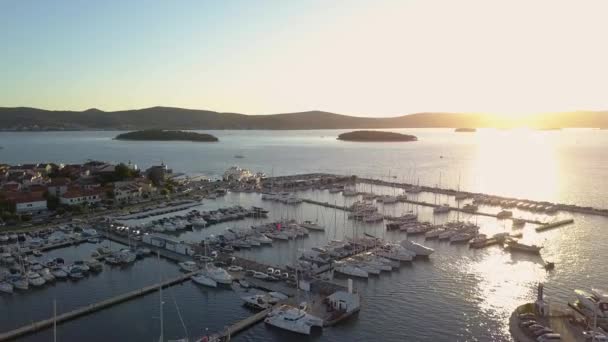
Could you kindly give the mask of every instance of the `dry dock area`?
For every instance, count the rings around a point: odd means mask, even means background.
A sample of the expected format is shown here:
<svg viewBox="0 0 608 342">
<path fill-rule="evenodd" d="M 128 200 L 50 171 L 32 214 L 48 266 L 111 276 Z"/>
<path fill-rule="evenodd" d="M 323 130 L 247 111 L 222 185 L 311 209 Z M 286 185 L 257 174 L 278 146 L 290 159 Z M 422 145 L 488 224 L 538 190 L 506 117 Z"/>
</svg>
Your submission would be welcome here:
<svg viewBox="0 0 608 342">
<path fill-rule="evenodd" d="M 137 298 L 158 290 L 161 286 L 164 288 L 189 280 L 194 273 L 188 273 L 175 278 L 170 279 L 160 283 L 148 286 L 92 304 L 58 315 L 54 319 L 53 317 L 29 324 L 19 328 L 0 334 L 0 341 L 5 341 L 12 340 L 25 335 L 47 328 L 52 327 L 55 322 L 58 324 L 89 314 L 99 311 L 126 301 Z"/>
</svg>

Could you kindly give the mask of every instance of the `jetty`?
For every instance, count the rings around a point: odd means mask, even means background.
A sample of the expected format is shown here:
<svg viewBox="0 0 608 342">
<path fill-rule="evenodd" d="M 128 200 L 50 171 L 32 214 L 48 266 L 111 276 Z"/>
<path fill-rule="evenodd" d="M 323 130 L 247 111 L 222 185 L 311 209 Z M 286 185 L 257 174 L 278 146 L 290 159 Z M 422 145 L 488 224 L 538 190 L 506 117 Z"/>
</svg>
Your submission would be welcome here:
<svg viewBox="0 0 608 342">
<path fill-rule="evenodd" d="M 334 204 L 307 199 L 303 199 L 304 202 L 325 207 L 346 211 L 350 212 L 352 209 L 348 207 Z M 478 215 L 490 217 L 498 218 L 498 214 L 486 213 L 477 211 L 473 212 L 465 210 L 461 208 L 449 206 L 450 210 L 469 214 L 474 215 Z M 441 205 L 426 202 L 422 201 L 418 201 L 407 199 L 402 199 L 399 201 L 403 202 L 422 206 L 433 207 L 440 207 Z M 534 224 L 543 225 L 544 223 L 538 220 L 529 219 L 521 218 L 513 218 L 515 217 L 507 219 L 516 220 L 520 220 L 529 223 Z M 385 219 L 390 219 L 393 217 L 385 216 Z M 565 224 L 564 222 L 559 225 Z"/>
<path fill-rule="evenodd" d="M 138 289 L 95 303 L 49 318 L 38 321 L 4 333 L 0 333 L 0 341 L 7 341 L 51 327 L 55 324 L 60 324 L 104 309 L 145 295 L 157 291 L 160 287 L 164 288 L 181 283 L 189 279 L 194 273 L 189 273 L 155 284 Z"/>
<path fill-rule="evenodd" d="M 220 335 L 220 339 L 230 339 L 234 335 L 256 324 L 264 319 L 273 309 L 279 305 L 279 303 L 273 307 L 266 309 L 248 317 L 233 324 L 227 327 Z"/>
<path fill-rule="evenodd" d="M 331 208 L 346 211 L 352 211 L 349 207 L 332 204 L 327 202 L 323 202 L 307 199 L 302 199 L 302 201 L 306 203 L 313 204 L 329 208 Z"/>
<path fill-rule="evenodd" d="M 418 188 L 423 192 L 427 192 L 454 196 L 457 194 L 464 194 L 471 198 L 480 196 L 492 198 L 497 202 L 510 201 L 524 202 L 529 204 L 545 206 L 553 206 L 556 211 L 564 211 L 595 215 L 608 217 L 608 209 L 603 209 L 586 206 L 585 207 L 572 204 L 553 203 L 546 201 L 538 201 L 526 199 L 513 198 L 502 196 L 492 195 L 481 193 L 477 193 L 445 188 L 441 188 L 407 183 L 391 182 L 383 180 L 359 177 L 355 181 L 372 184 L 405 189 Z"/>
<path fill-rule="evenodd" d="M 120 236 L 116 234 L 110 232 L 106 230 L 102 236 L 109 240 L 125 245 L 138 246 L 144 246 L 154 252 L 159 254 L 163 258 L 176 262 L 181 262 L 193 259 L 189 256 L 170 251 L 164 248 L 160 248 L 155 246 L 138 241 L 129 240 L 127 237 Z M 194 248 L 194 245 L 188 245 Z"/>
<path fill-rule="evenodd" d="M 574 221 L 573 219 L 564 219 L 566 220 L 562 220 L 542 225 L 535 228 L 536 231 L 539 232 L 559 227 L 566 225 L 572 224 Z"/>
</svg>

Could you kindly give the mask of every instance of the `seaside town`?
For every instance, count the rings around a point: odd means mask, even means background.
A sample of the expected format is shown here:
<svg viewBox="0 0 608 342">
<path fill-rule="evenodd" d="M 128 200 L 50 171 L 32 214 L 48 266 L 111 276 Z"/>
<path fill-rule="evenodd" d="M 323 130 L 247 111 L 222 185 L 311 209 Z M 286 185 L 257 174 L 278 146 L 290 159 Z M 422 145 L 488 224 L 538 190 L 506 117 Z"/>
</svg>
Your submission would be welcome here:
<svg viewBox="0 0 608 342">
<path fill-rule="evenodd" d="M 135 290 L 0 334 L 0 341 L 9 340 L 45 329 L 57 329 L 58 324 L 155 292 L 162 294 L 163 289 L 188 281 L 207 288 L 230 287 L 242 292 L 243 305 L 252 309 L 252 315 L 238 322 L 227 322 L 223 330 L 205 334 L 200 341 L 227 340 L 261 321 L 270 326 L 304 335 L 317 334 L 353 316 L 361 310 L 362 297 L 352 280 L 360 281 L 396 272 L 405 264 L 423 262 L 432 258 L 435 250 L 423 243 L 432 241 L 478 249 L 497 246 L 511 253 L 533 256 L 549 273 L 557 265 L 541 257 L 542 246 L 525 242 L 523 227 L 532 227 L 535 234 L 569 225 L 575 221 L 567 214 L 579 212 L 606 215 L 605 211 L 577 206 L 502 197 L 396 182 L 392 178 L 372 179 L 348 175 L 312 174 L 272 177 L 233 166 L 219 180 L 174 173 L 166 164 L 157 165 L 141 170 L 131 162 L 115 164 L 95 160 L 80 164 L 44 163 L 0 166 L 2 219 L 0 234 L 0 293 L 10 295 L 45 287 L 62 280 L 75 281 L 104 271 L 106 267 L 126 266 L 147 258 L 163 258 L 175 264 L 182 274 Z M 543 284 L 539 284 L 537 302 L 517 306 L 509 322 L 511 334 L 516 341 L 554 341 L 566 336 L 573 341 L 605 338 L 608 325 L 608 296 L 599 289 L 577 290 L 571 303 L 550 303 L 543 296 Z M 294 258 L 283 264 L 269 264 L 241 253 L 309 239 L 312 235 L 327 232 L 333 220 L 305 217 L 289 210 L 304 204 L 325 208 L 344 216 L 344 225 L 352 226 L 352 231 L 339 239 L 334 236 L 324 244 L 303 249 L 292 246 Z M 69 256 L 46 258 L 45 253 L 81 244 L 99 244 L 87 260 L 70 260 Z M 249 226 L 230 225 L 220 234 L 206 236 L 195 241 L 179 240 L 180 233 L 201 231 L 222 223 L 246 221 Z M 205 203 L 214 203 L 222 197 L 239 193 L 256 198 L 261 205 L 220 204 L 205 209 Z M 510 226 L 508 230 L 490 233 L 474 217 L 485 217 Z M 323 193 L 335 199 L 333 203 L 306 196 L 312 191 Z M 432 221 L 422 220 L 418 210 L 425 207 L 431 210 Z M 438 223 L 434 219 L 456 211 L 457 219 Z M 363 228 L 374 225 L 382 227 L 382 235 L 369 234 Z M 402 204 L 406 211 L 386 213 L 386 209 Z M 386 233 L 402 234 L 398 240 L 386 238 Z M 267 207 L 280 208 L 280 213 L 271 213 Z M 537 213 L 534 218 L 524 213 Z"/>
</svg>

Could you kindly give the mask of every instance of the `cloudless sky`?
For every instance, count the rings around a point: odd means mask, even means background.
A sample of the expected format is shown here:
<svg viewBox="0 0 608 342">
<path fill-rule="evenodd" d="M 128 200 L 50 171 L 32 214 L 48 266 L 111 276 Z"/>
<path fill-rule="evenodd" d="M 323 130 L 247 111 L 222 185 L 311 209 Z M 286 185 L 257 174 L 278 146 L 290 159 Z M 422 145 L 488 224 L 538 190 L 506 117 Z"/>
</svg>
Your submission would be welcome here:
<svg viewBox="0 0 608 342">
<path fill-rule="evenodd" d="M 106 110 L 141 108 L 159 105 L 256 114 L 303 111 L 317 109 L 355 115 L 390 116 L 424 111 L 489 112 L 517 115 L 538 112 L 608 109 L 608 1 L 516 0 L 403 0 L 399 1 L 313 0 L 242 1 L 234 0 L 203 1 L 157 0 L 0 0 L 0 105 L 80 110 L 94 107 Z"/>
</svg>

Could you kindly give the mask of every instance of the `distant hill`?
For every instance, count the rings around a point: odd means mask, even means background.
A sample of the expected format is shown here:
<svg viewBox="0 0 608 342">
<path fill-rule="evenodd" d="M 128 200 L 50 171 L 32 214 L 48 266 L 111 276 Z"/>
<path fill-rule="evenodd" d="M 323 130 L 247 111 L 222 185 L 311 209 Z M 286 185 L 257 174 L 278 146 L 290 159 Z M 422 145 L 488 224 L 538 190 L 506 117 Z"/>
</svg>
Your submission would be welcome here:
<svg viewBox="0 0 608 342">
<path fill-rule="evenodd" d="M 155 107 L 142 109 L 106 112 L 96 109 L 81 111 L 53 111 L 23 107 L 9 108 L 0 106 L 0 129 L 8 130 L 103 129 L 128 130 L 157 129 L 169 129 L 173 130 L 186 129 L 269 129 L 273 130 L 300 129 L 311 129 L 412 128 L 505 127 L 527 125 L 540 128 L 555 127 L 567 128 L 572 127 L 608 127 L 608 112 L 581 112 L 542 114 L 519 120 L 509 120 L 502 117 L 480 114 L 448 113 L 421 113 L 392 117 L 375 118 L 350 116 L 320 111 L 264 115 L 249 115 L 234 113 L 222 113 L 211 111 L 164 107 Z"/>
</svg>

